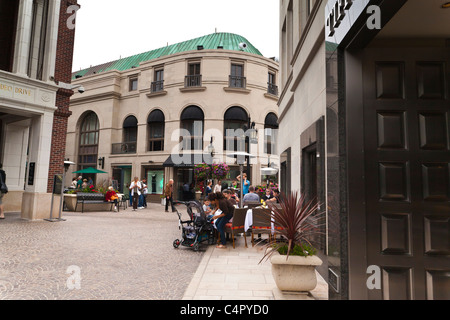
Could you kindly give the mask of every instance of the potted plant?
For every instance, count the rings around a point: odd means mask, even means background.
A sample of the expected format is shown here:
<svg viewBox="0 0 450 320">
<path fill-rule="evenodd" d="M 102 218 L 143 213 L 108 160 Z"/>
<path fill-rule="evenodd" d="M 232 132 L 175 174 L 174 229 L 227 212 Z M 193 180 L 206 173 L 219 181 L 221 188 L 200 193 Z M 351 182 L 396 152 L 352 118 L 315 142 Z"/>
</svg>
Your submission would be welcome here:
<svg viewBox="0 0 450 320">
<path fill-rule="evenodd" d="M 323 213 L 317 213 L 319 206 L 317 202 L 313 201 L 306 201 L 304 194 L 299 197 L 298 192 L 293 192 L 286 196 L 283 192 L 280 196 L 280 201 L 279 205 L 269 202 L 267 204 L 269 209 L 265 211 L 267 219 L 270 219 L 273 224 L 276 234 L 281 235 L 282 241 L 267 244 L 265 254 L 261 262 L 266 259 L 270 259 L 272 266 L 272 274 L 279 290 L 290 292 L 300 292 L 305 293 L 313 290 L 317 285 L 316 270 L 314 269 L 322 264 L 321 259 L 316 256 L 316 251 L 310 241 L 310 237 L 319 233 L 320 222 L 323 216 Z"/>
</svg>

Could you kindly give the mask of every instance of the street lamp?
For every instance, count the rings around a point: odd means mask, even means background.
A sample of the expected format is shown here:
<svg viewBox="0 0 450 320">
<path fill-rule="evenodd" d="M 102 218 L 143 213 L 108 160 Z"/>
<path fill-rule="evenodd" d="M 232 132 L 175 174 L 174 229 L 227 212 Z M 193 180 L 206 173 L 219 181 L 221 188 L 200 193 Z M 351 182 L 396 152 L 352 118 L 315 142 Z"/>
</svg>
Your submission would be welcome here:
<svg viewBox="0 0 450 320">
<path fill-rule="evenodd" d="M 246 151 L 249 155 L 250 153 L 250 144 L 258 144 L 258 130 L 254 128 L 256 126 L 255 122 L 252 122 L 250 117 L 249 116 L 248 123 L 244 128 L 247 149 Z M 250 168 L 250 157 L 247 156 L 247 174 L 249 178 L 253 178 L 251 177 Z"/>
<path fill-rule="evenodd" d="M 211 159 L 210 164 L 211 180 L 212 178 L 213 165 L 215 153 L 215 148 L 213 144 L 213 136 L 211 136 L 210 145 L 209 143 L 208 150 L 209 155 L 210 153 Z"/>
</svg>

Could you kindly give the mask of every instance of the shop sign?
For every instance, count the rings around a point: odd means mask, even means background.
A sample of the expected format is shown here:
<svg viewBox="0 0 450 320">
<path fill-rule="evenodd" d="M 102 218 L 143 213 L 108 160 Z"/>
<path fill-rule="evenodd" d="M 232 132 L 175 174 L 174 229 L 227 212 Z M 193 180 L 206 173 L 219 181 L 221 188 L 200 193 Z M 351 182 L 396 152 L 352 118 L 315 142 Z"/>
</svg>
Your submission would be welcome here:
<svg viewBox="0 0 450 320">
<path fill-rule="evenodd" d="M 334 35 L 336 29 L 338 28 L 345 16 L 347 11 L 352 7 L 354 0 L 337 0 L 330 13 L 327 19 L 328 35 L 330 37 Z"/>
</svg>

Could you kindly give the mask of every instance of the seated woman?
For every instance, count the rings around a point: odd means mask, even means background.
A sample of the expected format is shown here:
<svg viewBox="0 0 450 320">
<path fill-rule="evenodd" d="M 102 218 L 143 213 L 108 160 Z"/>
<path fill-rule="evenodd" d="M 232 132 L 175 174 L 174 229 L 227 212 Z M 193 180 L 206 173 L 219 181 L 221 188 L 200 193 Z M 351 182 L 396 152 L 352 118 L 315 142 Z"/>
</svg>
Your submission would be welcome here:
<svg viewBox="0 0 450 320">
<path fill-rule="evenodd" d="M 217 248 L 224 249 L 226 248 L 226 243 L 225 228 L 226 224 L 230 221 L 233 216 L 234 208 L 230 201 L 228 201 L 220 191 L 216 193 L 210 193 L 208 198 L 215 207 L 215 209 L 212 213 L 214 216 L 213 219 L 216 220 L 216 227 L 220 235 L 221 244 L 218 245 Z M 218 215 L 214 215 L 219 209 L 222 212 Z"/>
<path fill-rule="evenodd" d="M 119 198 L 117 194 L 114 190 L 112 186 L 110 186 L 107 193 L 106 193 L 105 197 L 105 201 L 110 202 L 114 202 L 115 207 L 114 208 L 114 212 L 117 212 L 118 200 Z"/>
</svg>

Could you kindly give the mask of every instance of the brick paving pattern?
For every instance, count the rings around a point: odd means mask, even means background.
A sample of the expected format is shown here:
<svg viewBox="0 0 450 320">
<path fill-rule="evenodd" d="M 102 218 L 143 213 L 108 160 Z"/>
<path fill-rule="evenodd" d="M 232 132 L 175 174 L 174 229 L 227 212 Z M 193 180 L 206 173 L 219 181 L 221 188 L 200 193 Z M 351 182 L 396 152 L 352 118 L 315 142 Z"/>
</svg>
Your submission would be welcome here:
<svg viewBox="0 0 450 320">
<path fill-rule="evenodd" d="M 172 244 L 180 235 L 177 216 L 173 213 L 165 213 L 163 206 L 156 204 L 149 204 L 149 208 L 134 212 L 130 209 L 116 213 L 111 212 L 79 213 L 64 212 L 63 217 L 68 221 L 52 223 L 45 221 L 30 222 L 21 220 L 18 214 L 7 214 L 5 220 L 0 221 L 0 300 L 124 300 L 177 300 L 182 298 L 200 263 L 207 247 L 205 246 L 197 253 L 187 248 L 174 249 Z M 71 265 L 81 269 L 80 289 L 70 289 L 66 281 L 75 274 L 66 273 Z"/>
</svg>

